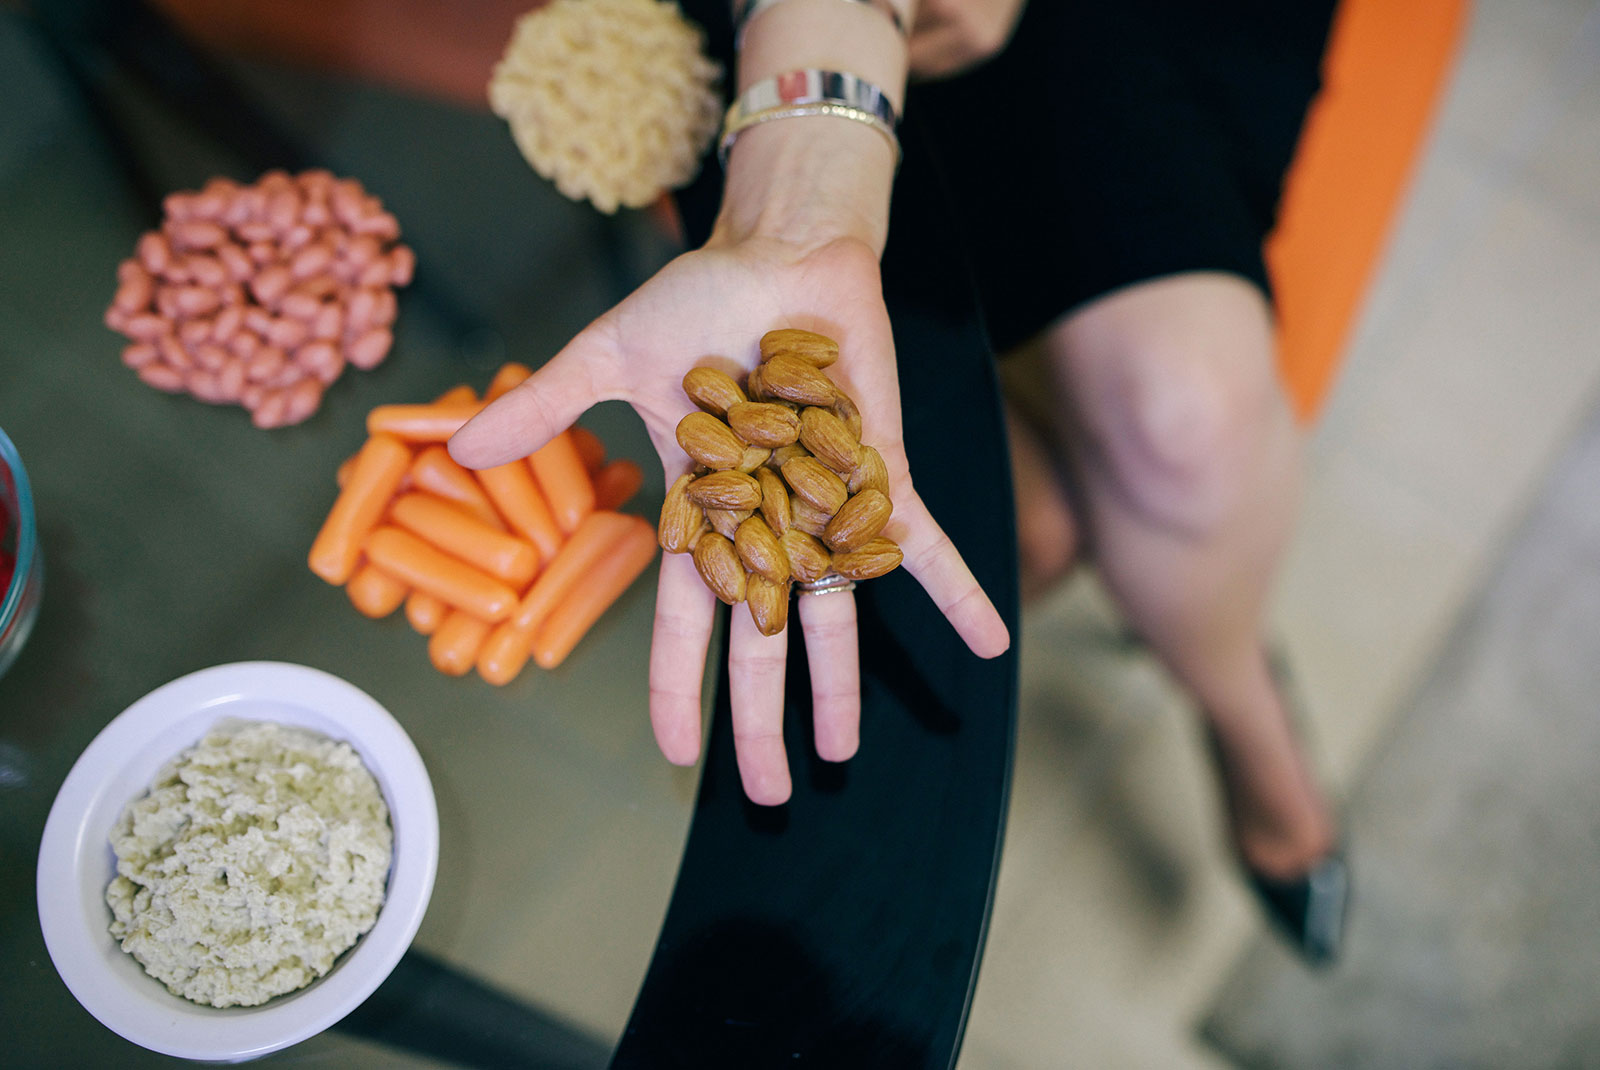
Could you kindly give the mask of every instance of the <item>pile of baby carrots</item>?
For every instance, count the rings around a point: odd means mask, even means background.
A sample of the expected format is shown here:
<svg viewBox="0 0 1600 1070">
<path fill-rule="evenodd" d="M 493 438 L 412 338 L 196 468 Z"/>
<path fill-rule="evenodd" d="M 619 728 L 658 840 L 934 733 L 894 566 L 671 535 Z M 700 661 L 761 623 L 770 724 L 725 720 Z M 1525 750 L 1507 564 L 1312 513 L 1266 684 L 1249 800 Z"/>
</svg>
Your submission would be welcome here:
<svg viewBox="0 0 1600 1070">
<path fill-rule="evenodd" d="M 429 658 L 440 671 L 459 676 L 475 668 L 490 684 L 505 685 L 519 674 L 530 657 L 546 670 L 559 665 L 598 619 L 647 566 L 657 550 L 653 524 L 617 511 L 640 488 L 643 473 L 631 459 L 606 460 L 604 444 L 584 427 L 572 426 L 529 457 L 474 473 L 453 462 L 443 443 L 488 403 L 529 377 L 530 369 L 515 363 L 501 367 L 481 400 L 469 386 L 459 386 L 427 405 L 383 405 L 369 412 L 367 443 L 339 469 L 340 492 L 308 555 L 311 570 L 330 583 L 344 586 L 352 603 L 366 616 L 381 619 L 403 606 L 411 626 L 429 638 Z"/>
</svg>

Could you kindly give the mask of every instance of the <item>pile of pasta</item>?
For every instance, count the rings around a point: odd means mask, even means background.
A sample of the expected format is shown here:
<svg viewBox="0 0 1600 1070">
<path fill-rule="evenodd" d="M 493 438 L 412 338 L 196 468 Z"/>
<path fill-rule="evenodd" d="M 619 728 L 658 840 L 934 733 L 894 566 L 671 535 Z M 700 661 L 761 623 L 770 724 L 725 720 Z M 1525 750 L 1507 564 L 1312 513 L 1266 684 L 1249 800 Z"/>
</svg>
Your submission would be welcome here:
<svg viewBox="0 0 1600 1070">
<path fill-rule="evenodd" d="M 517 145 L 534 170 L 572 200 L 589 199 L 601 212 L 614 213 L 620 205 L 639 208 L 692 179 L 721 119 L 721 102 L 716 90 L 721 68 L 703 54 L 701 30 L 683 17 L 676 4 L 662 0 L 552 0 L 521 17 L 488 86 L 491 109 L 507 121 Z"/>
<path fill-rule="evenodd" d="M 547 670 L 559 665 L 594 624 L 651 562 L 657 547 L 652 523 L 618 511 L 642 485 L 642 469 L 629 459 L 606 460 L 604 444 L 588 430 L 575 425 L 526 458 L 474 473 L 455 463 L 443 443 L 488 403 L 526 379 L 531 371 L 518 363 L 501 367 L 481 400 L 469 386 L 456 387 L 430 404 L 381 406 L 368 413 L 369 441 L 339 469 L 340 492 L 309 553 L 310 570 L 331 584 L 343 585 L 356 609 L 372 618 L 384 618 L 404 606 L 408 622 L 429 639 L 429 660 L 443 673 L 461 676 L 474 668 L 490 684 L 507 685 L 531 659 Z"/>
</svg>

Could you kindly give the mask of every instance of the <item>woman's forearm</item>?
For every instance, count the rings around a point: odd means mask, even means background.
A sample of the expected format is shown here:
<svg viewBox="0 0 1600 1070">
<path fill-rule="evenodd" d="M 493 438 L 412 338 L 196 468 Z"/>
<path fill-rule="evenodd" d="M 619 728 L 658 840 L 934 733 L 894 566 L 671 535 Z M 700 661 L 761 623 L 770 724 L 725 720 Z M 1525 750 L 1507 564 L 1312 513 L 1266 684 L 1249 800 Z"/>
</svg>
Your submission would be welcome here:
<svg viewBox="0 0 1600 1070">
<path fill-rule="evenodd" d="M 896 163 L 894 147 L 878 130 L 846 118 L 809 116 L 766 122 L 742 131 L 729 158 L 724 198 L 714 240 L 738 240 L 754 237 L 773 238 L 810 249 L 841 238 L 859 239 L 881 253 L 887 234 L 889 195 Z M 907 55 L 905 40 L 887 16 L 869 5 L 838 0 L 784 0 L 765 9 L 749 23 L 735 73 L 738 91 L 790 70 L 810 68 L 851 73 L 879 87 L 898 111 L 904 101 Z M 894 0 L 908 26 L 915 0 Z"/>
</svg>

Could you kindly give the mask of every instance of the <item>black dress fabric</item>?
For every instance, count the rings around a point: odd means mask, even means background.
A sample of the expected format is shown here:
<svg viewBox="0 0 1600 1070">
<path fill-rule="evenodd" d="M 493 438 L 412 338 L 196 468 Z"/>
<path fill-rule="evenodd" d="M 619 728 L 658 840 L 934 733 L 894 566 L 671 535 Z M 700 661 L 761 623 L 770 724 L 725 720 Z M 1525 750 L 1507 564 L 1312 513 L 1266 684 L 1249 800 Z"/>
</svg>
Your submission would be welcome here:
<svg viewBox="0 0 1600 1070">
<path fill-rule="evenodd" d="M 1232 272 L 1271 292 L 1261 253 L 1307 109 L 1320 83 L 1320 67 L 1336 0 L 1031 0 L 1006 50 L 985 64 L 952 79 L 913 86 L 906 109 L 930 142 L 951 202 L 950 220 L 967 251 L 994 349 L 1002 353 L 1088 301 L 1131 284 L 1192 269 Z M 901 181 L 924 181 L 928 176 L 903 173 Z"/>
</svg>

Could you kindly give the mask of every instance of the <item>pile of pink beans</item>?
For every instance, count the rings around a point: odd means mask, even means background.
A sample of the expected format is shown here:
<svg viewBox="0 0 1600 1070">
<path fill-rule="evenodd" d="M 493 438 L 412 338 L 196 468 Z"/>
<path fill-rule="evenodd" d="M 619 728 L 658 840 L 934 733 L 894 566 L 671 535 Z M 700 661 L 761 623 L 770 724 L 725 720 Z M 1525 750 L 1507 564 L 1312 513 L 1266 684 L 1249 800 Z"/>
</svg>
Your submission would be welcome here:
<svg viewBox="0 0 1600 1070">
<path fill-rule="evenodd" d="M 163 227 L 140 237 L 135 256 L 118 265 L 119 286 L 106 316 L 106 325 L 132 339 L 121 358 L 146 384 L 170 393 L 188 393 L 207 403 L 242 405 L 261 429 L 302 423 L 318 409 L 324 391 L 350 364 L 364 370 L 377 366 L 391 350 L 397 306 L 394 288 L 410 283 L 415 264 L 414 253 L 400 243 L 397 219 L 355 179 L 340 179 L 325 170 L 309 170 L 296 176 L 273 170 L 249 186 L 218 177 L 197 192 L 177 192 L 166 197 Z"/>
</svg>

